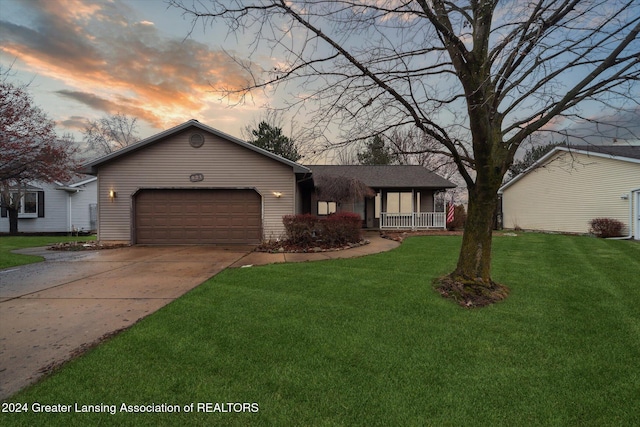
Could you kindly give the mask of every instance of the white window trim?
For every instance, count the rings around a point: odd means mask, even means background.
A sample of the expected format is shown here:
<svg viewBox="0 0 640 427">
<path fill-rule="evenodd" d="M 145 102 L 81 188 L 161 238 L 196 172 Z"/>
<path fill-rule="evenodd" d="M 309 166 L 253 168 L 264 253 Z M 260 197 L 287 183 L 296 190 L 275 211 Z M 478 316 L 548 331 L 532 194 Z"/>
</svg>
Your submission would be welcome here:
<svg viewBox="0 0 640 427">
<path fill-rule="evenodd" d="M 20 208 L 18 211 L 18 218 L 38 218 L 38 191 L 26 191 L 21 194 Z M 35 212 L 25 212 L 25 203 L 24 201 L 27 194 L 35 194 Z M 11 195 L 12 199 L 19 193 L 13 192 Z"/>
<path fill-rule="evenodd" d="M 333 201 L 328 201 L 318 200 L 317 204 L 317 208 L 318 216 L 327 216 L 329 215 L 337 212 L 337 203 Z M 321 204 L 324 204 L 325 207 L 324 211 L 327 213 L 322 213 L 320 212 L 320 208 Z"/>
</svg>

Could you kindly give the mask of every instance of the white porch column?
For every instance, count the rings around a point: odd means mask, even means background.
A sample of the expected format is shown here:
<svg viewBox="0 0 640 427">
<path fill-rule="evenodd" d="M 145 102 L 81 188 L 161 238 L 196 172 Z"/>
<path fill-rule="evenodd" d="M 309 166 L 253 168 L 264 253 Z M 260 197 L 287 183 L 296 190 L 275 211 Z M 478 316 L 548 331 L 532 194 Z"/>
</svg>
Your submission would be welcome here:
<svg viewBox="0 0 640 427">
<path fill-rule="evenodd" d="M 411 207 L 411 229 L 414 230 L 416 229 L 416 223 L 415 225 L 416 215 L 416 208 L 415 210 L 416 203 L 415 196 L 416 198 L 415 191 L 412 187 L 412 193 L 411 202 L 412 206 Z"/>
<path fill-rule="evenodd" d="M 443 229 L 446 230 L 447 228 L 447 207 L 446 190 L 443 195 L 443 214 L 444 218 L 443 223 Z M 435 205 L 435 192 L 434 194 L 434 207 Z"/>
</svg>

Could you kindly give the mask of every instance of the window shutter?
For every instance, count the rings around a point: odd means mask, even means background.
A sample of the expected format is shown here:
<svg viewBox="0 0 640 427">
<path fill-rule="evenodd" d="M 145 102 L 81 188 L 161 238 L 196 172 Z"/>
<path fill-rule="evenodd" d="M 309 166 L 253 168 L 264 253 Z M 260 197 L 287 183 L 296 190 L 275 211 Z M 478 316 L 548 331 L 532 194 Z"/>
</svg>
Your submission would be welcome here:
<svg viewBox="0 0 640 427">
<path fill-rule="evenodd" d="M 4 217 L 3 218 L 8 216 L 7 208 L 5 206 L 5 202 L 3 194 L 1 197 L 0 195 L 0 203 L 1 207 L 0 210 L 0 217 Z"/>
<path fill-rule="evenodd" d="M 44 191 L 38 191 L 38 203 L 37 207 L 38 213 L 37 213 L 39 218 L 45 217 L 45 202 Z"/>
</svg>

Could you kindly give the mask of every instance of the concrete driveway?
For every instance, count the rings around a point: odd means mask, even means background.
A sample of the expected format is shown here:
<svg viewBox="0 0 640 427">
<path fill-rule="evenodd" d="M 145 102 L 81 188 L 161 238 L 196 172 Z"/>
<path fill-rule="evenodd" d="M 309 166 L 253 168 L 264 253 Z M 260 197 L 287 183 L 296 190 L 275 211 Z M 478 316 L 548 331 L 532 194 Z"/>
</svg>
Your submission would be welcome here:
<svg viewBox="0 0 640 427">
<path fill-rule="evenodd" d="M 177 298 L 227 267 L 237 262 L 251 250 L 247 247 L 177 246 L 155 247 L 135 246 L 126 248 L 81 252 L 60 252 L 48 251 L 44 248 L 32 248 L 19 252 L 45 256 L 46 262 L 0 270 L 0 399 L 4 399 L 41 377 L 46 370 L 70 358 L 75 352 L 95 342 L 105 335 L 129 326 Z"/>
</svg>

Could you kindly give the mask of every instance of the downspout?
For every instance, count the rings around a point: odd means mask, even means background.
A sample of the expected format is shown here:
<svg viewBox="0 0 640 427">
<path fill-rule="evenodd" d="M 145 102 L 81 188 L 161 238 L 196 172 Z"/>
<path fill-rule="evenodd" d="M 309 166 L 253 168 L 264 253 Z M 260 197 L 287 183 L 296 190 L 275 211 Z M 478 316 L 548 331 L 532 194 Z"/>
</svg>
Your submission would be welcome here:
<svg viewBox="0 0 640 427">
<path fill-rule="evenodd" d="M 633 190 L 628 193 L 629 209 L 629 216 L 628 235 L 623 237 L 611 237 L 606 239 L 613 240 L 628 240 L 634 238 L 633 231 L 634 226 L 633 217 L 633 195 L 636 190 Z"/>
<path fill-rule="evenodd" d="M 73 228 L 72 209 L 72 203 L 71 199 L 73 194 L 76 194 L 74 193 L 67 193 L 68 195 L 68 199 L 67 197 L 68 202 L 67 206 L 68 212 L 68 228 L 67 232 L 69 232 L 73 233 L 72 226 Z"/>
</svg>

